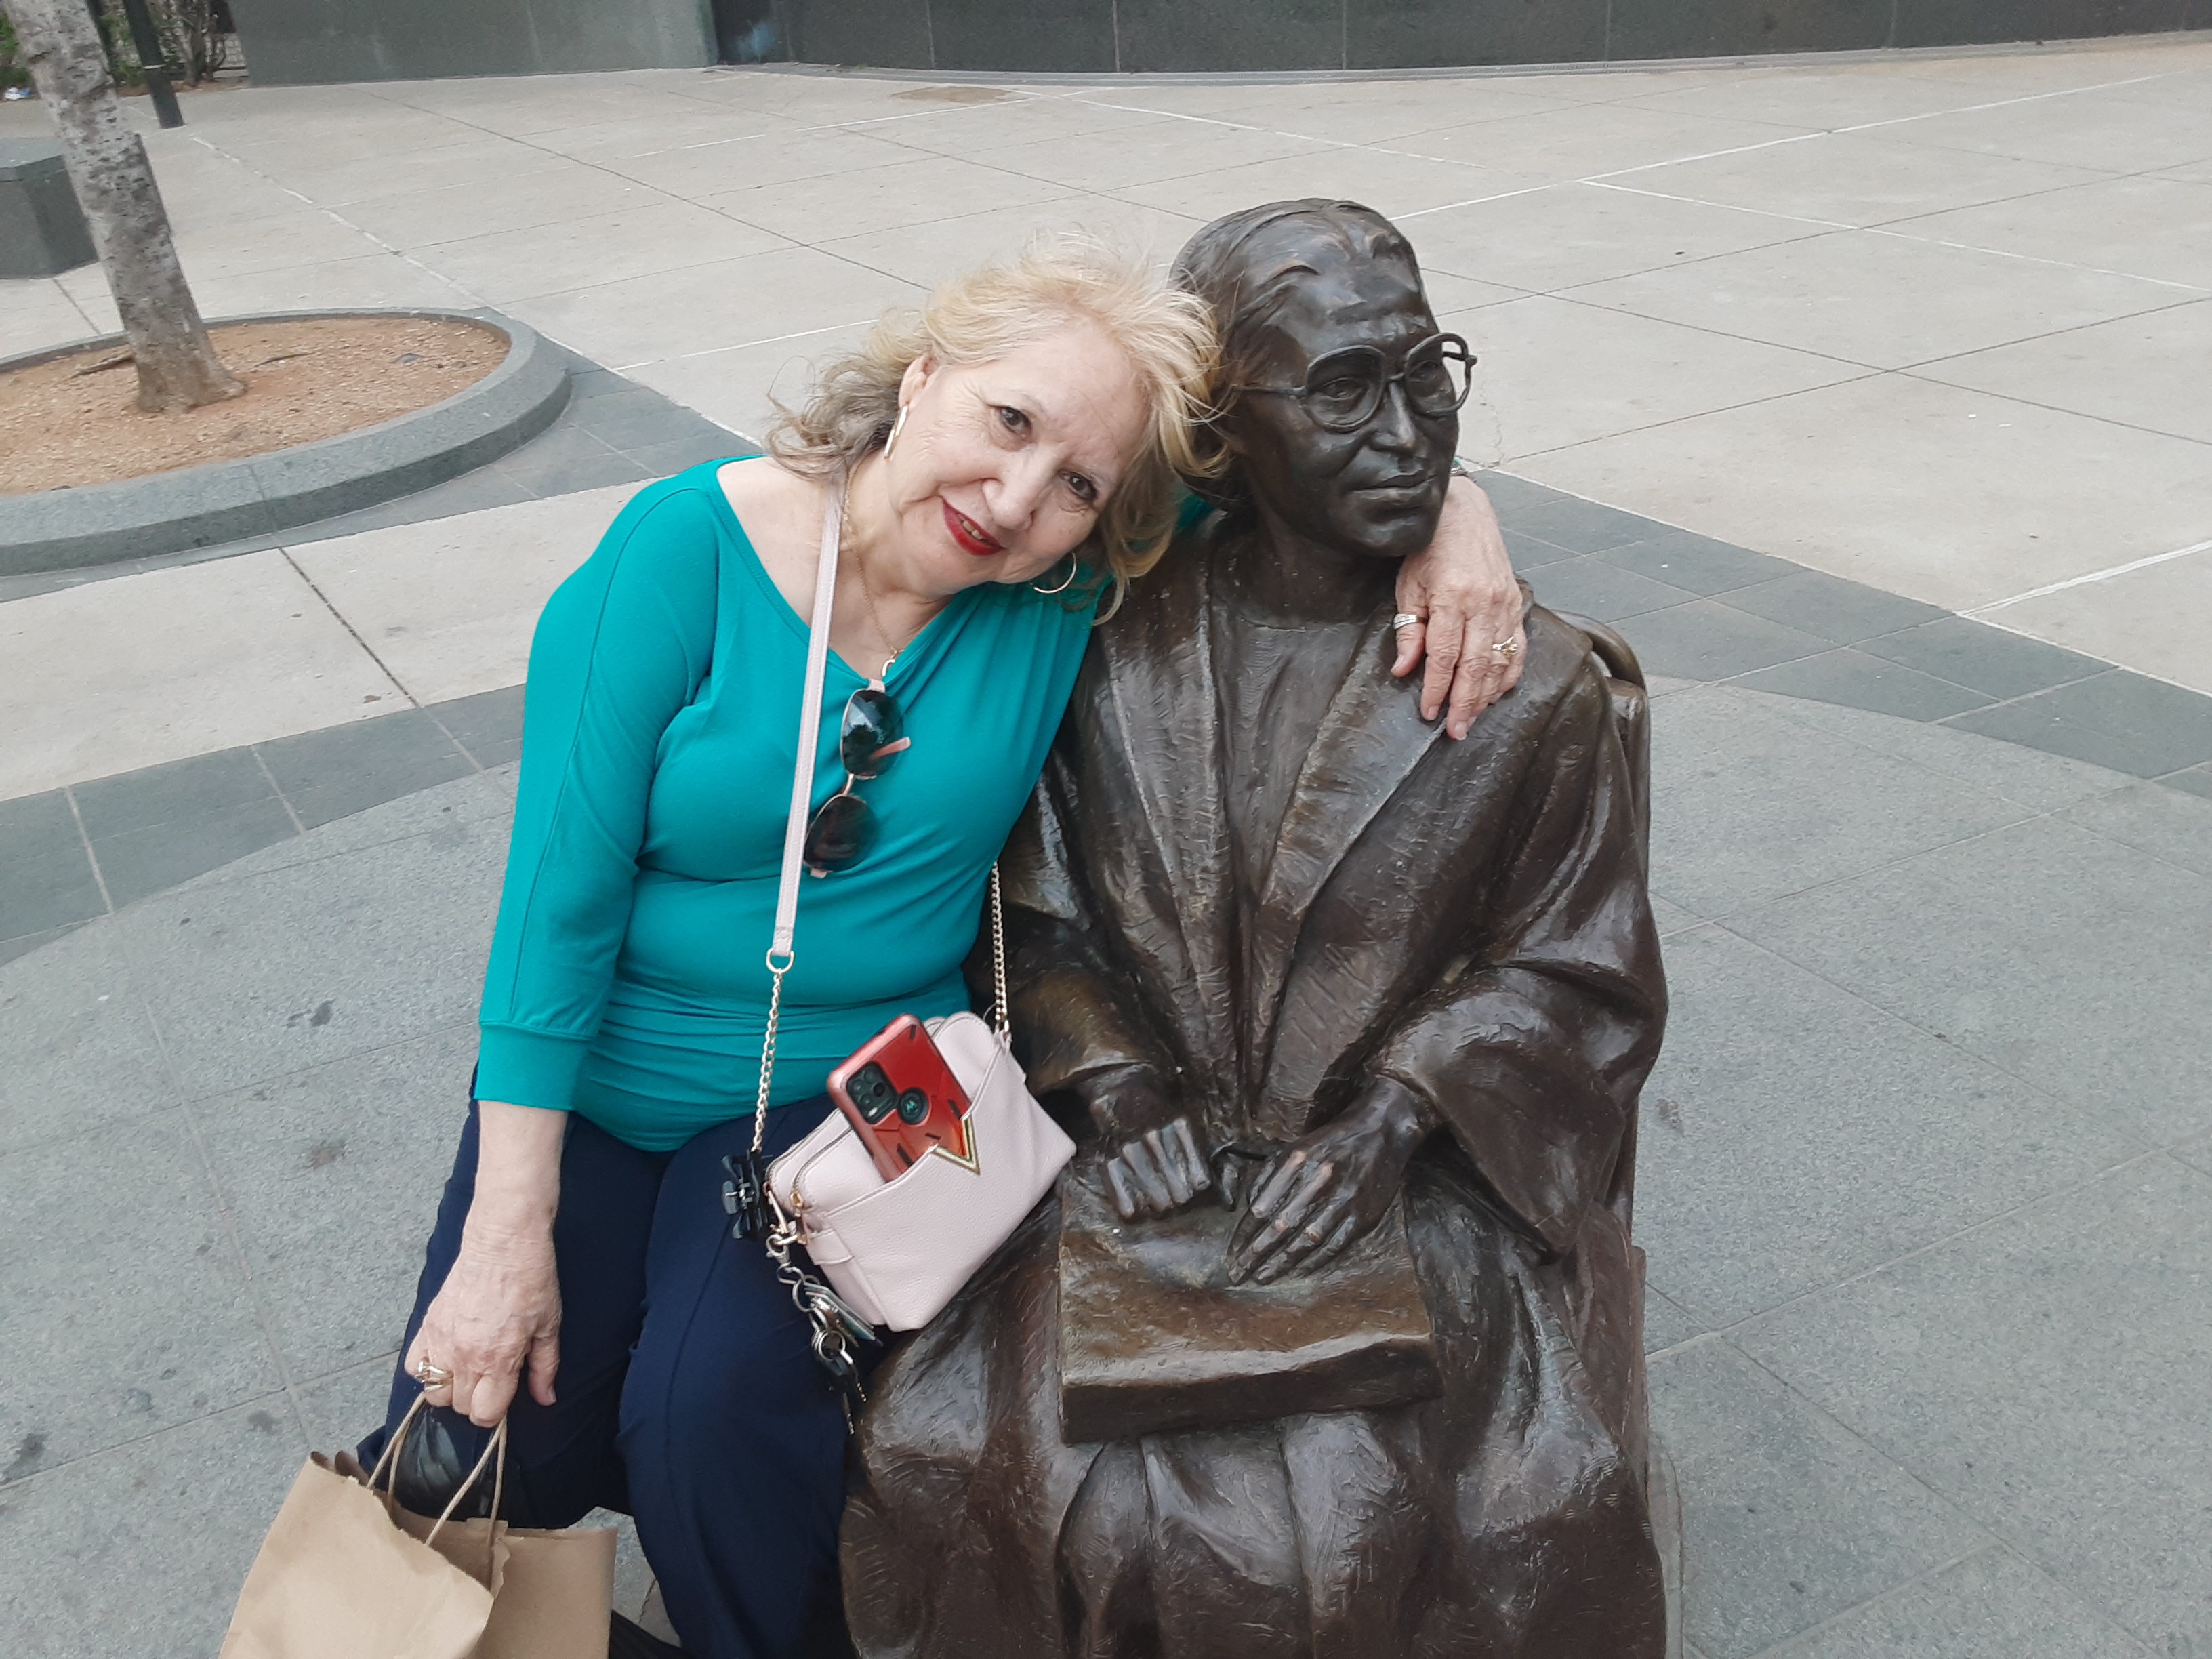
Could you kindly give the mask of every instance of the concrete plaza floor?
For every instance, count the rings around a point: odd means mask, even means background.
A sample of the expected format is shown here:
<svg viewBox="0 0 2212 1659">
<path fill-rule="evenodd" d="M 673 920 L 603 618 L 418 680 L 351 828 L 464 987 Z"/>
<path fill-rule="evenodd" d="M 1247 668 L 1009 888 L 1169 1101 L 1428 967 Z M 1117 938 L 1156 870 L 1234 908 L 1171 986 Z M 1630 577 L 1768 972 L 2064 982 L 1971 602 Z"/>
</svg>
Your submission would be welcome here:
<svg viewBox="0 0 2212 1659">
<path fill-rule="evenodd" d="M 1365 82 L 975 87 L 728 71 L 234 93 L 191 100 L 186 131 L 150 137 L 193 280 L 210 313 L 348 303 L 495 304 L 595 361 L 599 393 L 641 413 L 632 382 L 744 434 L 875 309 L 1044 219 L 1149 228 L 1164 252 L 1212 211 L 1287 193 L 1359 195 L 1402 218 L 1485 368 L 1467 431 L 1540 599 L 1616 622 L 1656 671 L 1654 872 L 1676 1009 L 1646 1103 L 1639 1193 L 1656 1419 L 1681 1470 L 1693 1656 L 2203 1659 L 2212 1646 L 2212 675 L 2202 649 L 2212 586 L 2212 43 L 2191 40 L 1848 63 Z M 644 439 L 614 412 L 366 527 L 84 582 L 0 587 L 0 1651 L 70 1656 L 210 1654 L 252 1547 L 304 1450 L 349 1439 L 373 1417 L 466 1084 L 476 992 L 504 848 L 524 647 L 535 609 L 637 483 L 707 433 Z M 0 353 L 111 326 L 92 271 L 0 287 Z M 0 131 L 37 131 L 37 106 L 9 106 Z"/>
</svg>

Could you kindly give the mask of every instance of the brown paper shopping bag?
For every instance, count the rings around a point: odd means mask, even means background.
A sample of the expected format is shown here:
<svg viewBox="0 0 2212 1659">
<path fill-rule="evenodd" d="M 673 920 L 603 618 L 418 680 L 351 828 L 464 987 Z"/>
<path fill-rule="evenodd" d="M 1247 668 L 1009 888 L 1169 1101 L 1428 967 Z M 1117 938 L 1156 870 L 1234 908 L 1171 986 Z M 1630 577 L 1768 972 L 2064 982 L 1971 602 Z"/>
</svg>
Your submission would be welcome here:
<svg viewBox="0 0 2212 1659">
<path fill-rule="evenodd" d="M 422 1539 L 396 1523 L 391 1498 L 348 1474 L 318 1455 L 302 1467 L 248 1574 L 221 1651 L 221 1659 L 468 1659 L 477 1652 L 502 1582 L 507 1551 L 504 1539 L 488 1523 L 471 1539 L 477 1555 L 468 1568 L 455 1565 L 438 1533 L 447 1518 L 426 1523 Z M 447 1516 L 497 1453 L 503 1466 L 504 1424 L 474 1472 L 448 1507 Z M 418 1400 L 378 1468 L 381 1472 L 422 1405 Z"/>
<path fill-rule="evenodd" d="M 500 1524 L 495 1534 L 501 1547 L 501 1573 L 487 1623 L 471 1659 L 606 1659 L 617 1536 L 611 1528 L 528 1529 Z M 422 1539 L 455 1566 L 473 1575 L 487 1570 L 493 1523 L 484 1519 L 436 1528 L 434 1521 L 400 1510 L 394 1516 L 409 1535 Z"/>
</svg>

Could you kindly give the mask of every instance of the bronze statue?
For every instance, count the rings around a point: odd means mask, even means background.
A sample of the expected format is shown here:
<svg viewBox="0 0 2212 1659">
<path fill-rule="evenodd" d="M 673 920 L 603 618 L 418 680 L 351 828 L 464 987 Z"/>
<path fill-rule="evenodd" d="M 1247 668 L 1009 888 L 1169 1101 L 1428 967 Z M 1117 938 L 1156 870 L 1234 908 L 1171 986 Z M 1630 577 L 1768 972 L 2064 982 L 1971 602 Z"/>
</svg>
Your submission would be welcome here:
<svg viewBox="0 0 2212 1659">
<path fill-rule="evenodd" d="M 1059 1190 L 949 1310 L 884 1364 L 862 1427 L 842 1546 L 855 1644 L 868 1659 L 1659 1659 L 1665 1604 L 1646 1507 L 1640 1256 L 1629 1235 L 1638 1092 L 1659 1048 L 1666 994 L 1644 884 L 1644 706 L 1633 660 L 1616 637 L 1530 607 L 1523 679 L 1460 744 L 1442 739 L 1389 672 L 1395 562 L 1428 542 L 1443 501 L 1465 387 L 1464 344 L 1437 332 L 1407 240 L 1368 209 L 1316 201 L 1256 208 L 1209 225 L 1182 252 L 1180 278 L 1216 305 L 1224 336 L 1222 507 L 1098 633 L 1033 808 L 1006 857 L 1018 1031 L 1033 1088 L 1086 1109 L 1088 1142 Z"/>
</svg>

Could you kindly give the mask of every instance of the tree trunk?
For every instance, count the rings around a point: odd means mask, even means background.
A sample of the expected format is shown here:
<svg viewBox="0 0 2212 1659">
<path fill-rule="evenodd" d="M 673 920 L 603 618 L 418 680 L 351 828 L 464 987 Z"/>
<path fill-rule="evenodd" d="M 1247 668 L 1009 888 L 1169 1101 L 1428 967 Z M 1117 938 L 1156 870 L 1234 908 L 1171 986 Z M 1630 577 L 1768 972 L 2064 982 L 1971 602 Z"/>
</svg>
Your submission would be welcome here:
<svg viewBox="0 0 2212 1659">
<path fill-rule="evenodd" d="M 0 0 L 13 20 L 20 46 L 40 95 L 56 122 L 68 173 L 88 226 L 136 361 L 139 408 L 151 412 L 177 411 L 240 395 L 246 387 L 217 361 L 175 253 L 167 215 L 142 140 L 125 123 L 96 30 L 83 0 Z"/>
</svg>

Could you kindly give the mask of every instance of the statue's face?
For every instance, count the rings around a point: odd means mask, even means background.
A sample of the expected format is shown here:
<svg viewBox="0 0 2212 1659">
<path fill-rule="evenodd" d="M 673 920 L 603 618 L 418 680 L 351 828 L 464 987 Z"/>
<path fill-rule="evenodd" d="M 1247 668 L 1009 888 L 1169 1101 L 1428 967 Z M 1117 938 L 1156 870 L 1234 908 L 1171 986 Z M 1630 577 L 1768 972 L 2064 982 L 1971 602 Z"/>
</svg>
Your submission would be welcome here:
<svg viewBox="0 0 2212 1659">
<path fill-rule="evenodd" d="M 1253 499 L 1277 520 L 1316 541 L 1382 557 L 1405 558 L 1432 540 L 1443 501 L 1457 435 L 1457 411 L 1433 416 L 1418 413 L 1403 382 L 1389 383 L 1370 414 L 1350 431 L 1331 430 L 1331 412 L 1345 407 L 1353 387 L 1332 374 L 1360 362 L 1359 346 L 1380 351 L 1383 373 L 1395 375 L 1407 368 L 1408 352 L 1439 332 L 1412 268 L 1389 257 L 1357 261 L 1329 257 L 1263 330 L 1258 353 L 1243 366 L 1240 385 L 1276 388 L 1308 387 L 1304 398 L 1278 390 L 1248 392 L 1237 398 L 1224 424 L 1224 435 Z"/>
</svg>

